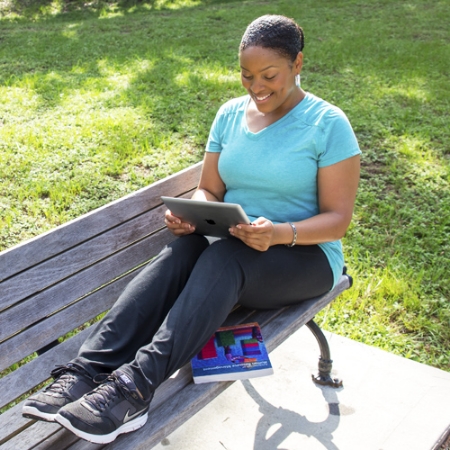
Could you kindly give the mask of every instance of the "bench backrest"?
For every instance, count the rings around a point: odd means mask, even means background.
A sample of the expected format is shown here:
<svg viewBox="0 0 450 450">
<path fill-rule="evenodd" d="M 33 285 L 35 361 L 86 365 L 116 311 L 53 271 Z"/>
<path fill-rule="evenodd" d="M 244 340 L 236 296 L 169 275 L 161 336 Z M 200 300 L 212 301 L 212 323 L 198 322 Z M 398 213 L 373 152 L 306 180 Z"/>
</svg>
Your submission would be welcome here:
<svg viewBox="0 0 450 450">
<path fill-rule="evenodd" d="M 14 400 L 46 379 L 54 364 L 60 364 L 73 357 L 87 332 L 86 330 L 60 345 L 58 351 L 51 350 L 24 365 L 24 359 L 48 346 L 110 308 L 123 288 L 148 260 L 155 256 L 173 237 L 164 226 L 164 208 L 160 195 L 189 197 L 197 185 L 201 169 L 201 162 L 194 166 L 140 190 L 22 244 L 0 253 L 0 372 L 21 361 L 19 369 L 0 379 L 0 408 Z"/>
</svg>

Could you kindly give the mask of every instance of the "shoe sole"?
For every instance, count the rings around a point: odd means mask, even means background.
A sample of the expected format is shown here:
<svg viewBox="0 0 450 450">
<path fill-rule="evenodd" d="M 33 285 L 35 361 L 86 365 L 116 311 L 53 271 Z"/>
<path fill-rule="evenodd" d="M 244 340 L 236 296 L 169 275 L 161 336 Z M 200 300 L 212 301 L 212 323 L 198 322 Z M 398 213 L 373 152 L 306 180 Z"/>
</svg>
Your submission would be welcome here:
<svg viewBox="0 0 450 450">
<path fill-rule="evenodd" d="M 107 444 L 115 440 L 118 435 L 131 432 L 136 430 L 142 427 L 147 421 L 148 417 L 148 413 L 143 414 L 145 415 L 140 416 L 133 420 L 124 424 L 113 432 L 108 434 L 102 435 L 91 434 L 80 430 L 74 427 L 68 419 L 59 414 L 55 415 L 55 421 L 79 437 L 90 442 L 98 444 Z"/>
<path fill-rule="evenodd" d="M 34 407 L 28 406 L 23 406 L 22 411 L 22 416 L 26 417 L 27 418 L 49 422 L 55 422 L 55 420 L 56 414 L 46 413 Z"/>
</svg>

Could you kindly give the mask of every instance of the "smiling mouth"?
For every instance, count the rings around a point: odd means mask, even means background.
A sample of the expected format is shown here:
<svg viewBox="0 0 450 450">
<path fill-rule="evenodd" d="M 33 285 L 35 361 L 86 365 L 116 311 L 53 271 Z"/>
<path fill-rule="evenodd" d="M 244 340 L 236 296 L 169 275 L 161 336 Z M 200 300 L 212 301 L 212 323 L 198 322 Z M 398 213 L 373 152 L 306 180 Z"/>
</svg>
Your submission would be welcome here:
<svg viewBox="0 0 450 450">
<path fill-rule="evenodd" d="M 259 102 L 261 102 L 267 100 L 272 94 L 273 93 L 269 94 L 265 96 L 261 97 L 257 96 L 254 94 L 253 94 L 255 99 Z"/>
</svg>

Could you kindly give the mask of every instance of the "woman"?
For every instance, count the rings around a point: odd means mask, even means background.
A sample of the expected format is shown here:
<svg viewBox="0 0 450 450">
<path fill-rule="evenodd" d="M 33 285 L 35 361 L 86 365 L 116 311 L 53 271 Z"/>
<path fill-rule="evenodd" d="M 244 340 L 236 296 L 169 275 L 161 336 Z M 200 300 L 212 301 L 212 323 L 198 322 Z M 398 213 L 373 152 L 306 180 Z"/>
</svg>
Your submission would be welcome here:
<svg viewBox="0 0 450 450">
<path fill-rule="evenodd" d="M 112 309 L 96 327 L 74 360 L 52 372 L 55 381 L 43 392 L 29 398 L 23 409 L 24 416 L 58 422 L 82 438 L 98 443 L 109 443 L 118 435 L 141 427 L 146 421 L 149 404 L 157 387 L 198 352 L 221 324 L 236 303 L 253 308 L 278 308 L 323 294 L 332 288 L 342 272 L 343 260 L 340 238 L 344 235 L 351 220 L 359 177 L 359 147 L 348 120 L 339 109 L 301 89 L 298 82 L 303 62 L 303 31 L 294 21 L 282 16 L 263 16 L 251 23 L 242 38 L 239 53 L 242 83 L 249 95 L 229 101 L 219 109 L 211 129 L 198 188 L 193 198 L 208 201 L 221 201 L 241 204 L 251 220 L 251 225 L 238 225 L 230 229 L 231 237 L 210 244 L 206 238 L 197 234 L 191 225 L 166 212 L 165 221 L 172 233 L 180 237 L 167 247 L 129 284 Z"/>
</svg>

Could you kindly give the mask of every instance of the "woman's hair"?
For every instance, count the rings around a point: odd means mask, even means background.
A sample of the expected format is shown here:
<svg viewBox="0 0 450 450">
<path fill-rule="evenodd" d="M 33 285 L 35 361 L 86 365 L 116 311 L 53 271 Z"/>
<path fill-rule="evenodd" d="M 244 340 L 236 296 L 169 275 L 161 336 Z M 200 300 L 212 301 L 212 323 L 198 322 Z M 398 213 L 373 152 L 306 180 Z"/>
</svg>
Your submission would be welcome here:
<svg viewBox="0 0 450 450">
<path fill-rule="evenodd" d="M 298 53 L 302 51 L 304 46 L 304 34 L 302 28 L 293 20 L 284 16 L 278 15 L 264 15 L 253 21 L 247 28 L 242 38 L 239 50 L 242 51 L 249 47 L 256 46 L 271 49 L 278 52 L 281 55 L 293 61 L 297 58 Z"/>
</svg>

